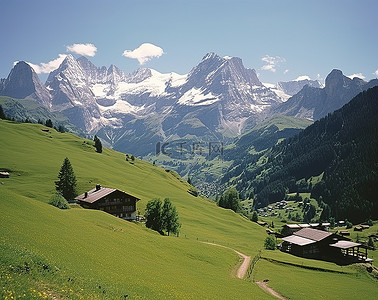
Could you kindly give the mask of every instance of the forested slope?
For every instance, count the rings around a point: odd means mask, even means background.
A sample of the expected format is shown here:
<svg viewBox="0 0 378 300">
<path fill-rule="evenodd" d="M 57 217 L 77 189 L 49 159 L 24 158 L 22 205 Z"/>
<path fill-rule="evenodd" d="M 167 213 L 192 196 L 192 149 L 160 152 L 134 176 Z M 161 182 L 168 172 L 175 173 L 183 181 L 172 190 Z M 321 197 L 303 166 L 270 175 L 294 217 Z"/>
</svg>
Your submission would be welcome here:
<svg viewBox="0 0 378 300">
<path fill-rule="evenodd" d="M 252 155 L 246 158 L 242 174 L 235 173 L 236 167 L 224 178 L 234 185 L 242 192 L 255 194 L 255 207 L 260 207 L 283 199 L 288 192 L 311 192 L 313 197 L 317 199 L 323 208 L 322 219 L 326 220 L 331 216 L 340 219 L 346 218 L 355 222 L 363 221 L 369 218 L 378 219 L 378 203 L 377 199 L 378 185 L 378 88 L 376 87 L 358 95 L 342 108 L 316 122 L 294 137 L 286 139 L 262 155 Z M 312 177 L 320 176 L 321 180 L 316 182 L 312 182 Z"/>
</svg>

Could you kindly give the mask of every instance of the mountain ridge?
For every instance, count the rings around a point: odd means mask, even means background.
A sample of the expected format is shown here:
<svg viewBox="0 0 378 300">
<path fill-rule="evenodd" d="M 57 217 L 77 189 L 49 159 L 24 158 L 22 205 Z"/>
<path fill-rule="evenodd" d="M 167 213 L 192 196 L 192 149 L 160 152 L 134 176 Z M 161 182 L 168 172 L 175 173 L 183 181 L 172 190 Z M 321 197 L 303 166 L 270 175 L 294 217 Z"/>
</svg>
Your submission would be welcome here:
<svg viewBox="0 0 378 300">
<path fill-rule="evenodd" d="M 245 68 L 241 59 L 236 57 L 221 57 L 215 53 L 210 52 L 187 74 L 181 75 L 174 73 L 163 74 L 151 69 L 139 69 L 128 75 L 114 65 L 107 67 L 96 67 L 90 60 L 83 56 L 76 58 L 69 54 L 57 69 L 50 73 L 45 85 L 40 82 L 37 75 L 26 63 L 21 63 L 25 70 L 29 68 L 29 79 L 34 87 L 28 93 L 39 91 L 34 98 L 51 111 L 59 111 L 68 117 L 73 124 L 91 135 L 97 134 L 106 145 L 118 150 L 144 156 L 153 153 L 157 142 L 187 139 L 188 142 L 203 141 L 221 141 L 227 143 L 266 119 L 278 114 L 311 119 L 315 119 L 332 111 L 348 101 L 358 92 L 378 83 L 374 80 L 367 83 L 359 79 L 350 79 L 336 72 L 327 76 L 325 88 L 320 88 L 317 81 L 301 80 L 278 84 L 274 89 L 261 83 L 254 69 Z M 8 94 L 6 86 L 10 86 L 8 78 L 1 82 L 0 95 Z M 298 93 L 291 97 L 287 93 L 294 93 L 299 89 Z M 17 64 L 11 74 L 20 67 Z M 342 93 L 341 101 L 336 95 Z M 12 80 L 13 85 L 17 85 L 17 80 Z M 21 98 L 30 96 L 22 93 Z"/>
<path fill-rule="evenodd" d="M 333 69 L 326 78 L 324 88 L 320 87 L 305 85 L 298 93 L 294 95 L 285 102 L 276 106 L 271 109 L 272 114 L 282 114 L 295 117 L 311 119 L 315 121 L 340 108 L 348 102 L 359 93 L 372 87 L 378 85 L 378 79 L 373 79 L 368 82 L 356 77 L 352 80 L 346 76 L 339 70 Z"/>
</svg>

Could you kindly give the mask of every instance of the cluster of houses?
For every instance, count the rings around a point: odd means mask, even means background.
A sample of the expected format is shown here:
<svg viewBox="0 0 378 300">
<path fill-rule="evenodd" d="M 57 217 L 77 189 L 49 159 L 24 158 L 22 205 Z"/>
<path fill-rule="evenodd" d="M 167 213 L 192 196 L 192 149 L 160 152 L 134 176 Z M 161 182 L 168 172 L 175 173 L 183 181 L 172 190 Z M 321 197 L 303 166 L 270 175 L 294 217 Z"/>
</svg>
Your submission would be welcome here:
<svg viewBox="0 0 378 300">
<path fill-rule="evenodd" d="M 294 211 L 295 209 L 291 207 L 288 207 L 288 202 L 285 200 L 281 200 L 283 201 L 277 202 L 275 203 L 263 208 L 260 208 L 257 210 L 258 214 L 259 215 L 263 217 L 272 216 L 277 216 L 278 214 L 276 210 L 286 209 L 286 212 Z"/>
</svg>

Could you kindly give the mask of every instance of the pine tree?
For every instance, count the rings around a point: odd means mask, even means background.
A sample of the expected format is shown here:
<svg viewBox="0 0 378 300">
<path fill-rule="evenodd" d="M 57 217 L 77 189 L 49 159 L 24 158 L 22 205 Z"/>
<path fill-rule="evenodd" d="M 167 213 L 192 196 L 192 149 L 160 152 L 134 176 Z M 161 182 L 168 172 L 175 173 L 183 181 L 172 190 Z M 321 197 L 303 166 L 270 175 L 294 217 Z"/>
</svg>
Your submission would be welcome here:
<svg viewBox="0 0 378 300">
<path fill-rule="evenodd" d="M 61 133 L 65 133 L 65 129 L 64 126 L 60 125 L 59 126 L 57 131 L 59 131 Z"/>
<path fill-rule="evenodd" d="M 0 106 L 0 119 L 4 119 L 5 121 L 6 117 L 6 116 L 1 105 Z"/>
<path fill-rule="evenodd" d="M 96 149 L 96 152 L 101 153 L 102 153 L 102 144 L 99 138 L 95 135 L 94 138 L 95 145 L 94 145 Z"/>
<path fill-rule="evenodd" d="M 59 181 L 55 181 L 56 189 L 57 191 L 61 193 L 63 197 L 67 200 L 71 200 L 77 195 L 76 186 L 76 178 L 71 164 L 67 156 L 64 160 L 59 173 L 58 176 Z"/>
<path fill-rule="evenodd" d="M 167 231 L 168 235 L 169 236 L 171 232 L 175 234 L 177 233 L 181 225 L 178 221 L 178 214 L 176 208 L 172 204 L 169 198 L 165 198 L 162 210 L 162 228 Z"/>
<path fill-rule="evenodd" d="M 256 222 L 258 221 L 258 215 L 256 211 L 253 211 L 251 219 L 251 221 Z"/>
<path fill-rule="evenodd" d="M 51 119 L 48 119 L 47 121 L 46 119 L 45 126 L 52 128 L 53 127 L 53 123 Z"/>
</svg>

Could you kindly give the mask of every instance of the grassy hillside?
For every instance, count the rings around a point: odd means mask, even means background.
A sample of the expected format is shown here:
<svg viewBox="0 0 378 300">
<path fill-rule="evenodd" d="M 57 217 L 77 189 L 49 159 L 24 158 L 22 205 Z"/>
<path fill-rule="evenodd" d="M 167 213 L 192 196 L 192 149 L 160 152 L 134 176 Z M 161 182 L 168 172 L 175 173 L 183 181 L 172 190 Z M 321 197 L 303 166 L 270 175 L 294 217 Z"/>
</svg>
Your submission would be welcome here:
<svg viewBox="0 0 378 300">
<path fill-rule="evenodd" d="M 1 284 L 0 297 L 5 299 L 22 298 L 124 299 L 244 299 L 248 298 L 267 299 L 271 298 L 249 279 L 242 280 L 231 277 L 231 273 L 240 259 L 232 250 L 203 244 L 198 241 L 207 241 L 225 245 L 254 257 L 262 247 L 265 236 L 264 229 L 230 211 L 218 208 L 213 202 L 187 194 L 188 185 L 169 172 L 139 160 L 132 164 L 126 161 L 124 154 L 107 149 L 101 154 L 96 153 L 91 141 L 66 133 L 59 133 L 54 130 L 43 132 L 43 126 L 35 124 L 21 124 L 0 120 L 0 169 L 10 171 L 10 178 L 0 179 L 0 276 Z M 54 183 L 63 160 L 67 156 L 71 160 L 78 182 L 78 189 L 80 193 L 90 189 L 96 184 L 124 190 L 142 199 L 137 204 L 142 214 L 148 199 L 169 197 L 177 208 L 182 226 L 180 237 L 163 237 L 139 224 L 124 221 L 103 212 L 80 209 L 60 210 L 47 204 L 54 190 Z M 363 274 L 351 277 L 344 290 L 356 290 L 361 283 L 368 296 L 378 293 L 376 282 Z M 275 276 L 270 280 L 276 289 L 292 299 L 304 299 L 295 289 L 280 284 L 280 279 Z M 297 278 L 300 274 L 296 269 L 288 268 L 288 272 Z M 330 280 L 339 278 L 337 273 L 329 273 Z M 320 275 L 311 271 L 315 279 Z"/>
<path fill-rule="evenodd" d="M 61 125 L 68 131 L 82 136 L 86 136 L 82 129 L 77 127 L 71 123 L 66 116 L 59 112 L 52 112 L 48 111 L 45 107 L 34 100 L 30 99 L 15 99 L 10 97 L 4 96 L 0 96 L 0 105 L 2 106 L 5 113 L 8 117 L 13 118 L 18 121 L 22 121 L 28 119 L 30 122 L 37 123 L 40 119 L 44 124 L 46 120 L 51 119 L 54 124 L 52 125 L 57 127 Z"/>
<path fill-rule="evenodd" d="M 2 146 L 0 158 L 0 168 L 11 172 L 10 178 L 1 180 L 4 184 L 0 184 L 0 212 L 2 223 L 0 234 L 5 255 L 1 260 L 2 277 L 9 276 L 7 291 L 29 295 L 32 288 L 42 293 L 52 292 L 58 296 L 74 295 L 86 297 L 96 297 L 106 290 L 107 295 L 117 296 L 125 293 L 134 298 L 154 299 L 165 298 L 217 298 L 223 296 L 242 298 L 246 294 L 257 293 L 263 295 L 258 288 L 248 282 L 231 278 L 230 273 L 239 260 L 238 256 L 229 250 L 201 244 L 196 239 L 214 241 L 221 244 L 228 244 L 253 256 L 263 244 L 264 234 L 263 230 L 234 213 L 218 208 L 209 201 L 191 196 L 187 191 L 188 187 L 172 174 L 145 162 L 136 160 L 135 164 L 127 163 L 123 154 L 107 149 L 101 155 L 95 152 L 91 142 L 67 133 L 62 134 L 52 130 L 47 133 L 42 131 L 43 125 L 19 124 L 0 120 L 0 142 Z M 121 220 L 102 212 L 77 209 L 62 211 L 47 204 L 54 190 L 54 184 L 63 159 L 67 156 L 71 160 L 78 182 L 78 192 L 84 192 L 99 183 L 104 186 L 122 189 L 141 198 L 138 207 L 142 213 L 147 201 L 155 197 L 170 197 L 179 212 L 182 229 L 180 237 L 163 237 L 139 225 Z M 31 280 L 25 270 L 25 262 L 31 267 L 36 260 Z M 48 278 L 40 264 L 46 265 L 56 273 Z M 71 287 L 56 289 L 63 282 Z M 18 290 L 18 276 L 24 277 Z M 72 284 L 67 278 L 72 278 L 76 281 Z"/>
</svg>

